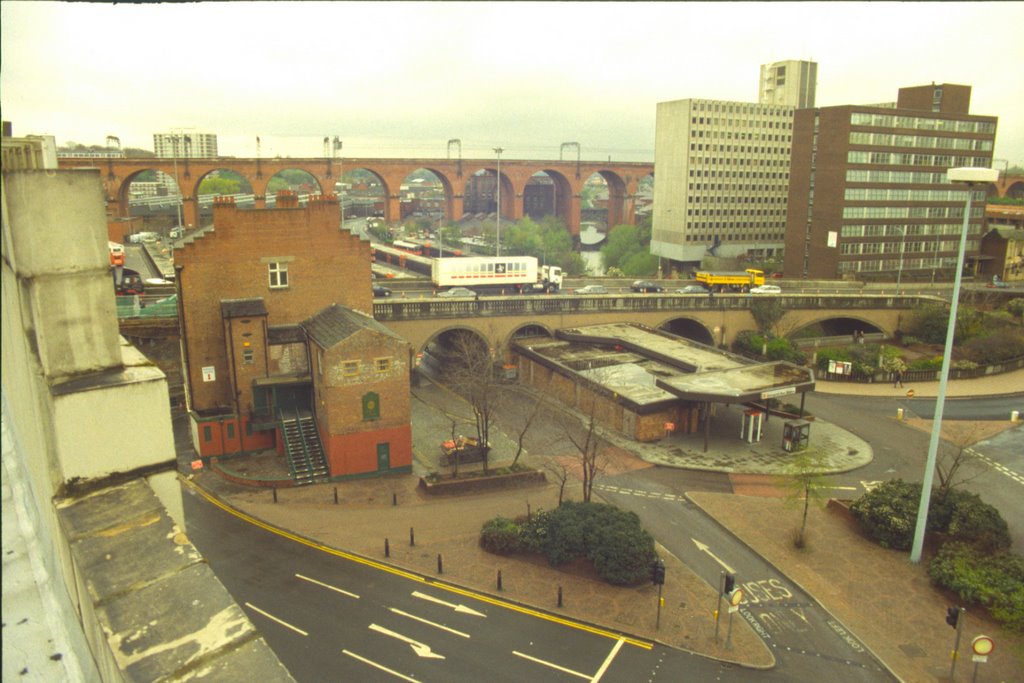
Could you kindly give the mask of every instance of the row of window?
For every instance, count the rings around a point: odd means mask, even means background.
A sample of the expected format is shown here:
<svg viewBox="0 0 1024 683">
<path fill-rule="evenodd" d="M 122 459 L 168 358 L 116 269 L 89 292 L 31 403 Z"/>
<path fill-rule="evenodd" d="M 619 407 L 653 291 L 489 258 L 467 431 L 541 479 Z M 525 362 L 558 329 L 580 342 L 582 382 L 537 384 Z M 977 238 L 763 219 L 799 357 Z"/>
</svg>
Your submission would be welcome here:
<svg viewBox="0 0 1024 683">
<path fill-rule="evenodd" d="M 963 207 L 937 207 L 933 206 L 925 207 L 890 206 L 877 207 L 849 206 L 843 208 L 843 218 L 963 218 Z M 971 207 L 971 218 L 980 218 L 984 211 L 984 207 Z"/>
<path fill-rule="evenodd" d="M 769 218 L 772 216 L 783 216 L 787 213 L 785 209 L 704 209 L 687 208 L 687 214 L 689 217 L 702 216 L 737 216 L 741 215 L 760 216 L 764 218 Z"/>
<path fill-rule="evenodd" d="M 772 159 L 761 159 L 746 157 L 738 157 L 734 158 L 724 157 L 693 157 L 692 164 L 700 166 L 710 165 L 727 166 L 748 166 L 771 167 L 790 167 L 789 157 Z"/>
<path fill-rule="evenodd" d="M 715 113 L 737 114 L 759 116 L 773 116 L 777 117 L 792 116 L 794 107 L 767 107 L 763 104 L 755 103 L 721 102 L 695 100 L 692 107 L 695 111 Z"/>
<path fill-rule="evenodd" d="M 945 172 L 901 171 L 854 169 L 848 169 L 846 173 L 846 181 L 851 182 L 871 182 L 895 184 L 948 184 L 948 176 Z"/>
<path fill-rule="evenodd" d="M 953 223 L 903 224 L 866 225 L 862 224 L 841 225 L 840 233 L 843 238 L 866 237 L 901 237 L 905 235 L 909 237 L 920 236 L 949 235 L 958 235 L 962 229 L 962 222 Z M 976 232 L 981 228 L 972 224 L 969 228 L 976 228 L 971 232 Z"/>
<path fill-rule="evenodd" d="M 790 153 L 790 148 L 786 147 L 766 147 L 716 144 L 690 143 L 690 152 L 705 151 L 714 152 L 748 154 L 759 154 L 764 155 L 768 154 L 780 156 L 788 156 Z"/>
<path fill-rule="evenodd" d="M 860 188 L 847 188 L 844 192 L 844 199 L 851 200 L 900 201 L 956 201 L 963 202 L 966 198 L 967 191 L 962 189 L 949 189 L 945 190 L 933 189 L 922 189 Z M 984 199 L 984 192 L 975 192 L 975 198 Z"/>
<path fill-rule="evenodd" d="M 901 268 L 900 258 L 888 259 L 856 260 L 839 261 L 838 267 L 840 273 L 855 272 L 873 272 L 896 271 Z M 904 258 L 902 262 L 902 271 L 921 269 L 948 268 L 955 268 L 957 261 L 955 257 L 944 256 L 946 257 Z"/>
<path fill-rule="evenodd" d="M 718 178 L 743 178 L 752 179 L 756 178 L 789 180 L 789 173 L 777 171 L 742 171 L 713 169 L 709 170 L 689 168 L 689 178 L 699 177 Z"/>
<path fill-rule="evenodd" d="M 858 125 L 891 128 L 901 128 L 923 130 L 950 131 L 972 133 L 995 134 L 995 126 L 993 122 L 941 119 L 928 117 L 898 116 L 887 114 L 852 112 L 851 117 L 851 125 Z"/>
<path fill-rule="evenodd" d="M 755 192 L 784 193 L 788 192 L 788 184 L 784 183 L 766 184 L 706 183 L 688 183 L 688 189 L 690 192 L 703 190 L 714 191 L 734 191 Z"/>
<path fill-rule="evenodd" d="M 787 203 L 787 195 L 777 195 L 770 196 L 748 196 L 703 195 L 691 196 L 688 199 L 689 203 L 705 203 L 728 204 L 766 204 Z"/>
<path fill-rule="evenodd" d="M 949 167 L 974 167 L 989 168 L 991 159 L 981 157 L 922 154 L 899 153 L 893 152 L 870 152 L 851 149 L 848 153 L 848 163 L 860 163 L 898 165 L 916 165 Z"/>
<path fill-rule="evenodd" d="M 694 129 L 690 128 L 690 138 L 703 138 L 760 142 L 792 143 L 792 135 L 778 134 L 761 133 L 749 131 L 733 131 Z"/>
<path fill-rule="evenodd" d="M 725 240 L 729 240 L 729 233 L 724 234 L 718 231 L 724 228 L 715 223 L 714 233 L 687 234 L 684 241 L 691 242 L 709 242 L 715 238 L 711 235 L 717 235 Z M 773 240 L 784 241 L 784 232 L 777 233 L 767 233 L 745 234 L 736 237 L 736 241 L 742 241 L 746 240 L 751 241 Z M 777 229 L 781 226 L 775 225 L 768 225 L 761 228 Z"/>
<path fill-rule="evenodd" d="M 907 147 L 989 151 L 993 150 L 993 141 L 989 139 L 978 139 L 926 136 L 908 135 L 885 133 L 873 133 L 854 131 L 849 134 L 849 144 L 860 145 L 870 145 L 892 147 Z"/>
<path fill-rule="evenodd" d="M 945 252 L 959 249 L 959 240 L 947 240 L 939 241 L 927 240 L 904 242 L 897 241 L 879 242 L 845 242 L 840 245 L 840 254 L 845 255 L 880 254 L 900 254 L 934 253 Z M 977 250 L 979 245 L 978 240 L 967 240 L 966 252 Z"/>
<path fill-rule="evenodd" d="M 357 360 L 346 360 L 342 362 L 342 375 L 345 377 L 355 377 L 360 375 L 361 371 L 361 361 Z M 373 358 L 372 372 L 377 373 L 385 373 L 391 370 L 393 363 L 393 359 L 388 357 Z"/>
</svg>

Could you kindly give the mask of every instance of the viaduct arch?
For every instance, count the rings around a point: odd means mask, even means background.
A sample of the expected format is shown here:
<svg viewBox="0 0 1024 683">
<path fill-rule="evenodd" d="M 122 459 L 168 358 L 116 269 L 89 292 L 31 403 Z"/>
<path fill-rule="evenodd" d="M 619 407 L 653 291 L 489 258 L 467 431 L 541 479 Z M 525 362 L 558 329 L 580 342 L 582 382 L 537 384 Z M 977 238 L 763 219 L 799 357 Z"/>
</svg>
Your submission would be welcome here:
<svg viewBox="0 0 1024 683">
<path fill-rule="evenodd" d="M 140 173 L 150 170 L 160 171 L 175 179 L 182 195 L 185 224 L 199 225 L 199 184 L 206 175 L 216 170 L 231 170 L 248 181 L 254 192 L 256 208 L 265 207 L 269 180 L 281 170 L 296 169 L 310 173 L 324 194 L 333 193 L 334 184 L 340 180 L 345 170 L 364 169 L 379 178 L 385 190 L 385 220 L 396 223 L 400 218 L 400 185 L 411 173 L 426 168 L 439 178 L 445 192 L 445 218 L 458 219 L 463 216 L 466 185 L 478 170 L 497 175 L 498 164 L 496 159 L 467 159 L 215 158 L 147 158 L 104 159 L 62 158 L 58 160 L 60 168 L 100 168 L 109 216 L 127 217 L 129 213 L 129 185 Z M 500 162 L 502 215 L 517 221 L 525 216 L 525 187 L 535 174 L 542 172 L 551 177 L 555 188 L 555 213 L 563 219 L 572 235 L 577 236 L 580 230 L 582 189 L 588 178 L 597 173 L 606 181 L 609 189 L 608 224 L 634 223 L 636 196 L 640 180 L 654 173 L 654 163 L 532 160 L 504 160 Z"/>
</svg>

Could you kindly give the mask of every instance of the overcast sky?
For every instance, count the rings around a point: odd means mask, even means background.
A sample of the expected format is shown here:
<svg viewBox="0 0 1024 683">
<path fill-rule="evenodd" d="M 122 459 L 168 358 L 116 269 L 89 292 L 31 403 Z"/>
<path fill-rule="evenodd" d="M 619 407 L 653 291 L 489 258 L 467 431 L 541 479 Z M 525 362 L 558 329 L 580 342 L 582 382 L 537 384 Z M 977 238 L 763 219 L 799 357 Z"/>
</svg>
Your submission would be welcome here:
<svg viewBox="0 0 1024 683">
<path fill-rule="evenodd" d="M 504 147 L 504 158 L 558 158 L 561 142 L 580 142 L 583 158 L 653 161 L 656 102 L 690 97 L 755 102 L 761 63 L 804 58 L 818 62 L 817 106 L 895 101 L 898 87 L 941 82 L 973 85 L 971 113 L 999 116 L 995 156 L 1024 166 L 1024 2 L 914 3 L 823 3 L 317 2 L 128 4 L 2 1 L 0 94 L 4 120 L 13 121 L 15 135 L 53 134 L 59 143 L 103 144 L 113 134 L 126 146 L 153 149 L 152 133 L 184 127 L 217 134 L 222 155 L 256 156 L 255 137 L 262 139 L 262 155 L 321 156 L 324 136 L 341 137 L 345 157 L 446 157 L 448 139 L 461 139 L 463 158 L 492 157 L 494 146 Z"/>
</svg>

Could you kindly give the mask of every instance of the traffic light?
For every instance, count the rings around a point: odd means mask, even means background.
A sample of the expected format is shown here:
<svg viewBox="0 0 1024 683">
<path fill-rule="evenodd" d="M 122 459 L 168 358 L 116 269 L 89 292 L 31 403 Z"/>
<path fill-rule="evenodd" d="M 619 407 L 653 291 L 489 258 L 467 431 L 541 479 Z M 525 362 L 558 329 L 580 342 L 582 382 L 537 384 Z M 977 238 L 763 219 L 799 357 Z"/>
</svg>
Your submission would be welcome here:
<svg viewBox="0 0 1024 683">
<path fill-rule="evenodd" d="M 946 623 L 955 629 L 957 628 L 960 615 L 960 608 L 956 607 L 948 607 L 947 610 Z"/>
<path fill-rule="evenodd" d="M 735 585 L 735 576 L 732 574 L 725 574 L 724 581 L 724 588 L 723 593 L 727 595 L 733 592 Z"/>
<path fill-rule="evenodd" d="M 665 566 L 663 561 L 658 557 L 651 566 L 651 571 L 652 583 L 656 585 L 663 585 L 665 581 Z"/>
</svg>

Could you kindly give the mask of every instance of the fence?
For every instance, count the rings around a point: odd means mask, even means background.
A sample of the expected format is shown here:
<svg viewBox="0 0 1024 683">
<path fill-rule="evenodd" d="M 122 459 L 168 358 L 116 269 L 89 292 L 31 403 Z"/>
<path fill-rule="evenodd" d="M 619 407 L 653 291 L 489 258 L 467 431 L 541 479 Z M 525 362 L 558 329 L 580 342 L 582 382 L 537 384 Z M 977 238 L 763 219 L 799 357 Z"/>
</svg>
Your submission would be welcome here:
<svg viewBox="0 0 1024 683">
<path fill-rule="evenodd" d="M 970 379 L 1009 372 L 1019 369 L 1024 368 L 1024 356 L 999 363 L 973 368 L 950 368 L 949 379 Z M 893 381 L 893 375 L 890 371 L 878 370 L 869 374 L 856 371 L 849 375 L 842 375 L 826 372 L 821 374 L 818 378 L 830 381 L 864 383 L 884 383 Z M 935 370 L 903 371 L 902 382 L 918 382 L 940 381 L 941 369 Z"/>
</svg>

